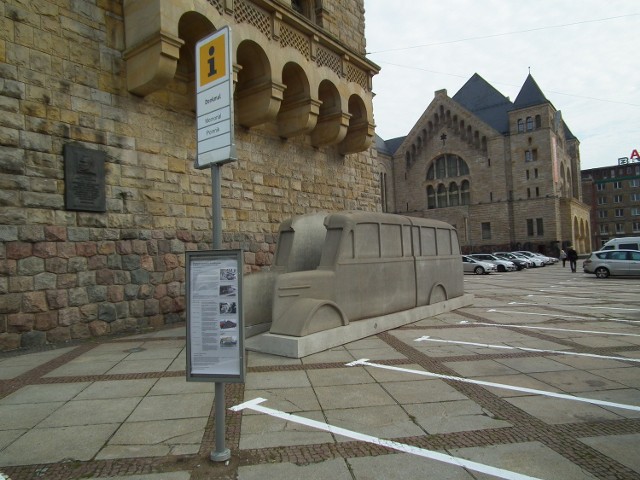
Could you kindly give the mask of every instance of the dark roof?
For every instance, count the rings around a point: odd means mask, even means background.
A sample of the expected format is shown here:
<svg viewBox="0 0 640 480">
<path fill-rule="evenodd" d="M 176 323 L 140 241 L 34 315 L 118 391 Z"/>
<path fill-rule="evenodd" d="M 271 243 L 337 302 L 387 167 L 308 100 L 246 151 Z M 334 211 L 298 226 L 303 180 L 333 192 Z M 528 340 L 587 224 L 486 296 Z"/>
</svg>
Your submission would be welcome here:
<svg viewBox="0 0 640 480">
<path fill-rule="evenodd" d="M 390 156 L 394 156 L 393 155 L 404 140 L 407 136 L 398 137 L 388 140 L 384 140 L 376 134 L 375 139 L 376 148 L 378 152 L 384 153 Z"/>
<path fill-rule="evenodd" d="M 563 122 L 565 138 L 568 139 L 572 140 L 576 139 L 576 138 L 570 130 L 564 121 Z"/>
<path fill-rule="evenodd" d="M 545 96 L 531 75 L 529 73 L 513 105 L 514 110 L 525 108 L 531 106 L 538 105 L 546 103 L 550 103 Z"/>
<path fill-rule="evenodd" d="M 473 113 L 486 123 L 501 133 L 509 133 L 509 123 L 508 112 L 514 107 L 508 97 L 504 96 L 479 75 L 475 73 L 461 88 L 451 99 L 455 101 L 463 107 Z"/>
</svg>

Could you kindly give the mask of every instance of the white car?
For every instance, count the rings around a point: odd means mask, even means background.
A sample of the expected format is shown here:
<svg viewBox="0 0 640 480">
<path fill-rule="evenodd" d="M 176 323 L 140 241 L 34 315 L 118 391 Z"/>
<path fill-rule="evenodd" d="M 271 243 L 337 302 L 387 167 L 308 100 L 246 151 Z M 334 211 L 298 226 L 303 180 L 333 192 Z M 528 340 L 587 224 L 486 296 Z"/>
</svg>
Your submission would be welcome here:
<svg viewBox="0 0 640 480">
<path fill-rule="evenodd" d="M 636 250 L 629 250 L 617 249 L 615 250 L 599 251 L 593 252 L 583 263 L 583 269 L 585 273 L 593 273 L 599 278 L 606 278 L 611 275 L 632 276 L 640 276 L 640 251 Z"/>
<path fill-rule="evenodd" d="M 495 256 L 491 254 L 470 254 L 469 256 L 474 259 L 495 264 L 499 272 L 516 271 L 517 269 L 516 265 L 512 262 L 508 260 L 501 258 Z"/>
<path fill-rule="evenodd" d="M 484 274 L 488 274 L 492 272 L 496 272 L 497 268 L 495 264 L 475 259 L 468 256 L 463 255 L 462 258 L 463 265 L 463 269 L 464 273 L 473 273 L 479 275 Z"/>
<path fill-rule="evenodd" d="M 524 256 L 533 262 L 535 267 L 542 267 L 546 265 L 545 261 L 541 258 L 539 256 L 535 255 L 531 252 L 525 251 L 515 251 L 517 252 L 512 252 L 512 253 Z"/>
</svg>

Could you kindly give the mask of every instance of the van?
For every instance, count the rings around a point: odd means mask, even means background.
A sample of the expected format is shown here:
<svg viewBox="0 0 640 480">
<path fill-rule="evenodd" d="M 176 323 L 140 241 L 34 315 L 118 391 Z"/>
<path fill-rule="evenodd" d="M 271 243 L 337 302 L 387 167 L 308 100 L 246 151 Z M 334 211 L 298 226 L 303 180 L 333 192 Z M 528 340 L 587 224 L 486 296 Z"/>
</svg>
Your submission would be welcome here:
<svg viewBox="0 0 640 480">
<path fill-rule="evenodd" d="M 600 251 L 622 249 L 636 250 L 640 250 L 640 237 L 623 237 L 609 240 L 600 248 Z"/>
</svg>

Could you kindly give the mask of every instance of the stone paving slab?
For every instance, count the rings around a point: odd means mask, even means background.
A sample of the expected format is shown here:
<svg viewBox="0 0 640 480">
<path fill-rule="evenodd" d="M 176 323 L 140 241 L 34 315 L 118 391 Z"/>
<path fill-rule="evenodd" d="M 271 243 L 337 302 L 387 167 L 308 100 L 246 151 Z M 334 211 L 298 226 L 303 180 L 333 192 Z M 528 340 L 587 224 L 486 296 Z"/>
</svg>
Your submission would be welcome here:
<svg viewBox="0 0 640 480">
<path fill-rule="evenodd" d="M 246 383 L 225 385 L 227 407 L 258 397 L 266 399 L 263 406 L 380 438 L 467 458 L 492 466 L 544 478 L 640 478 L 637 449 L 640 432 L 640 411 L 600 406 L 419 375 L 420 370 L 640 406 L 640 365 L 629 361 L 499 349 L 479 346 L 415 341 L 424 335 L 443 340 L 519 346 L 640 359 L 640 331 L 634 323 L 602 321 L 610 312 L 581 307 L 577 297 L 589 297 L 593 305 L 637 308 L 635 296 L 619 294 L 619 285 L 551 267 L 534 271 L 479 277 L 465 276 L 465 289 L 476 296 L 476 304 L 297 360 L 248 351 Z M 211 462 L 208 457 L 215 445 L 214 384 L 185 381 L 185 326 L 180 325 L 129 337 L 105 338 L 56 350 L 0 357 L 0 472 L 16 480 L 42 478 L 49 480 L 105 479 L 140 480 L 179 480 L 277 478 L 291 480 L 305 477 L 362 480 L 373 478 L 491 478 L 453 466 L 298 424 L 296 416 L 282 419 L 249 410 L 226 413 L 226 441 L 233 454 L 229 462 Z M 600 334 L 516 328 L 526 326 L 598 330 Z M 344 364 L 362 358 L 401 370 Z M 554 298 L 552 285 L 562 290 L 562 297 L 575 295 L 577 300 Z M 541 289 L 551 290 L 543 299 L 527 296 Z M 615 316 L 633 319 L 636 312 L 615 311 Z M 491 327 L 474 322 L 510 324 Z M 575 315 L 594 317 L 589 320 L 575 320 Z M 625 282 L 625 291 L 640 284 Z M 512 301 L 531 303 L 525 306 L 508 304 Z M 638 335 L 623 337 L 611 333 Z"/>
<path fill-rule="evenodd" d="M 637 472 L 640 472 L 640 455 L 638 455 L 638 445 L 640 445 L 640 434 L 630 434 L 628 435 L 612 435 L 605 438 L 599 437 L 593 437 L 581 438 L 580 441 L 613 458 Z"/>
<path fill-rule="evenodd" d="M 543 479 L 585 480 L 598 478 L 578 467 L 570 461 L 538 442 L 529 442 L 524 444 L 496 445 L 480 448 L 453 449 L 450 454 L 467 459 L 491 465 L 500 468 Z M 475 479 L 494 479 L 495 477 L 484 474 L 476 474 Z"/>
<path fill-rule="evenodd" d="M 325 410 L 326 422 L 332 425 L 337 425 L 352 431 L 381 438 L 389 439 L 424 435 L 425 431 L 419 427 L 403 408 L 397 405 L 385 405 L 383 406 L 328 410 Z M 353 439 L 337 435 L 337 441 L 351 441 Z"/>
<path fill-rule="evenodd" d="M 404 406 L 406 410 L 422 428 L 430 434 L 446 433 L 499 428 L 513 426 L 509 422 L 495 418 L 487 411 L 471 400 L 458 400 L 452 401 L 424 404 L 412 404 Z"/>
<path fill-rule="evenodd" d="M 87 461 L 93 459 L 107 441 L 120 425 L 116 423 L 111 424 L 70 426 L 54 428 L 39 428 L 30 430 L 0 452 L 0 465 L 4 466 L 53 463 L 67 461 Z"/>
<path fill-rule="evenodd" d="M 620 420 L 621 416 L 613 411 L 593 404 L 585 403 L 575 404 L 566 400 L 546 397 L 532 396 L 524 396 L 520 397 L 506 399 L 512 404 L 523 410 L 533 416 L 549 424 L 575 423 L 598 422 L 613 420 Z M 572 405 L 570 408 L 568 402 Z"/>
</svg>

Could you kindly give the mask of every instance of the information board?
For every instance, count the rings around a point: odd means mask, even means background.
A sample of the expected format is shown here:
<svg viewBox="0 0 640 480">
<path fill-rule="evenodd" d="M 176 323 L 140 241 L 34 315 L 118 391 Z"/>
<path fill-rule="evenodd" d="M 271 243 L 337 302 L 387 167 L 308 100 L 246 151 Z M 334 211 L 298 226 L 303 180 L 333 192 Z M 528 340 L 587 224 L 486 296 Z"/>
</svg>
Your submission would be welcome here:
<svg viewBox="0 0 640 480">
<path fill-rule="evenodd" d="M 231 29 L 226 26 L 196 43 L 196 97 L 197 135 L 197 154 L 195 164 L 196 168 L 203 168 L 216 164 L 220 164 L 235 160 L 236 154 L 234 139 L 233 90 L 231 35 Z"/>
<path fill-rule="evenodd" d="M 207 251 L 186 252 L 187 344 L 187 381 L 244 382 L 245 370 L 244 341 L 244 328 L 242 316 L 242 277 L 243 255 L 242 250 L 211 250 Z"/>
</svg>

